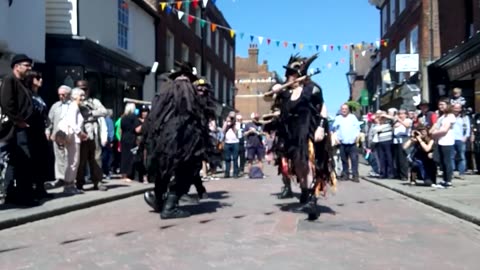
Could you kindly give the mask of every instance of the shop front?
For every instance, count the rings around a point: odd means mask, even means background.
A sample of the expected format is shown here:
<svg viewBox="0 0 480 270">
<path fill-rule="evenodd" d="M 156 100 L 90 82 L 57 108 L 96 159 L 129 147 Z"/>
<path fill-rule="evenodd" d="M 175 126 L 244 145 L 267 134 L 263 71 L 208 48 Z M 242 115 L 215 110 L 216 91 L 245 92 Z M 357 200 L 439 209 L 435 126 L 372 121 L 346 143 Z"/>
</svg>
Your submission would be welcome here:
<svg viewBox="0 0 480 270">
<path fill-rule="evenodd" d="M 419 87 L 415 84 L 403 83 L 392 90 L 387 92 L 380 96 L 380 110 L 388 110 L 389 108 L 404 109 L 408 111 L 415 110 L 417 105 L 421 103 L 421 91 Z"/>
<path fill-rule="evenodd" d="M 124 106 L 123 97 L 142 99 L 143 85 L 145 77 L 149 72 L 148 68 L 119 53 L 106 48 L 90 40 L 80 38 L 76 39 L 69 37 L 54 35 L 47 35 L 46 44 L 46 63 L 38 68 L 43 72 L 45 84 L 43 88 L 43 95 L 49 105 L 57 100 L 56 92 L 54 89 L 61 85 L 74 86 L 75 81 L 83 79 L 88 80 L 93 96 L 101 100 L 105 107 L 113 109 L 115 116 L 119 116 L 123 111 Z"/>
<path fill-rule="evenodd" d="M 478 113 L 480 109 L 480 34 L 476 34 L 473 38 L 449 52 L 449 53 L 429 66 L 430 89 L 430 95 L 431 101 L 437 101 L 440 97 L 450 95 L 452 89 L 457 87 L 462 89 L 462 94 L 465 98 L 467 102 L 466 107 L 471 107 Z"/>
</svg>

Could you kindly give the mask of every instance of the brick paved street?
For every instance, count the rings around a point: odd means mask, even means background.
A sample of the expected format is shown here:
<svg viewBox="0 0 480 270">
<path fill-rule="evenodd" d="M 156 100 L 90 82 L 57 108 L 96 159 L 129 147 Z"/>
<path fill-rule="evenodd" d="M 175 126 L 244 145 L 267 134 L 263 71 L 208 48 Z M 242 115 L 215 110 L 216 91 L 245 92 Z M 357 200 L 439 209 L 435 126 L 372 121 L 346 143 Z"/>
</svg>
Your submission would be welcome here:
<svg viewBox="0 0 480 270">
<path fill-rule="evenodd" d="M 305 221 L 305 215 L 292 213 L 287 210 L 296 205 L 295 200 L 279 201 L 273 196 L 281 187 L 280 180 L 276 176 L 261 180 L 222 180 L 205 183 L 212 197 L 198 205 L 192 204 L 185 207 L 198 214 L 183 220 L 160 220 L 159 215 L 148 211 L 141 195 L 0 231 L 0 269 L 226 269 L 451 269 L 479 269 L 480 228 L 432 208 L 370 183 L 340 182 L 337 194 L 320 201 L 322 213 L 320 219 L 314 222 Z"/>
</svg>

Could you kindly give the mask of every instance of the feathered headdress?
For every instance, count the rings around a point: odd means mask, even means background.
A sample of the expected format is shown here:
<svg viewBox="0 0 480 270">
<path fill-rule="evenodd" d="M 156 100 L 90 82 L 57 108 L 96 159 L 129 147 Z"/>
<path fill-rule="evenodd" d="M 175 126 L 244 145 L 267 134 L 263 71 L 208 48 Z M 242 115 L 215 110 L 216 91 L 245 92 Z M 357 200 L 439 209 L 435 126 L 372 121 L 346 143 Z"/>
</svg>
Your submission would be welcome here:
<svg viewBox="0 0 480 270">
<path fill-rule="evenodd" d="M 289 60 L 287 65 L 283 67 L 286 69 L 286 77 L 290 74 L 295 73 L 301 76 L 307 75 L 308 69 L 310 65 L 318 56 L 318 54 L 315 54 L 308 58 L 304 57 L 300 57 L 297 53 L 296 55 L 292 55 Z"/>
</svg>

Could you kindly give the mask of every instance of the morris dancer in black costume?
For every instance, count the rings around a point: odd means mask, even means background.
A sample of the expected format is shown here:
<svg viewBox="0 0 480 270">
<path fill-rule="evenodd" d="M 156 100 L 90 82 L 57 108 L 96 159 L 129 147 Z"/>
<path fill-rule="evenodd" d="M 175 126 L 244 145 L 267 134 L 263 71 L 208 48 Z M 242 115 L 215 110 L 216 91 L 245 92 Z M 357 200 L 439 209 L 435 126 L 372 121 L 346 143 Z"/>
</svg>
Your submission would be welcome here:
<svg viewBox="0 0 480 270">
<path fill-rule="evenodd" d="M 200 97 L 192 83 L 198 80 L 191 65 L 183 63 L 179 63 L 180 70 L 164 76 L 159 90 L 152 103 L 152 109 L 144 125 L 144 138 L 147 151 L 147 167 L 148 175 L 155 183 L 154 196 L 150 193 L 145 193 L 145 198 L 148 204 L 161 211 L 160 215 L 162 219 L 179 218 L 187 217 L 191 214 L 178 208 L 178 202 L 180 197 L 186 193 L 194 182 L 198 188 L 198 180 L 202 181 L 199 174 L 202 166 L 202 161 L 206 158 L 208 150 L 213 148 L 209 134 L 208 121 L 213 110 L 209 107 L 212 103 Z"/>
<path fill-rule="evenodd" d="M 307 59 L 296 56 L 291 57 L 286 68 L 287 83 L 283 85 L 279 84 L 274 85 L 271 92 L 277 95 L 272 109 L 277 110 L 276 117 L 266 128 L 277 129 L 277 138 L 274 146 L 277 156 L 276 164 L 277 164 L 284 183 L 282 190 L 278 197 L 282 199 L 293 197 L 291 186 L 291 180 L 294 175 L 301 186 L 300 203 L 304 204 L 299 210 L 307 213 L 310 219 L 317 219 L 316 203 L 320 194 L 326 191 L 327 185 L 335 187 L 336 181 L 333 160 L 333 152 L 328 127 L 327 111 L 325 106 L 322 92 L 320 87 L 311 81 L 307 75 L 308 66 L 316 59 L 317 54 Z"/>
</svg>

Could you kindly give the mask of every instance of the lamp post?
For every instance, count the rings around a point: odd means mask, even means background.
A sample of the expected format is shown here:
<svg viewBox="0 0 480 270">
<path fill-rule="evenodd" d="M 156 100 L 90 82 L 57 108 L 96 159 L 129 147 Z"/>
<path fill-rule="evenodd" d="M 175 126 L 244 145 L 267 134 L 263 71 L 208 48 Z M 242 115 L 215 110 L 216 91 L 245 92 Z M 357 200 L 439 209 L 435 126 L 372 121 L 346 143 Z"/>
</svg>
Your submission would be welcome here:
<svg viewBox="0 0 480 270">
<path fill-rule="evenodd" d="M 357 73 L 354 70 L 350 69 L 350 71 L 346 73 L 347 80 L 349 84 L 350 96 L 350 101 L 352 98 L 352 87 L 357 77 Z"/>
</svg>

